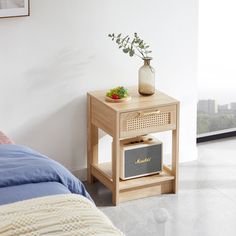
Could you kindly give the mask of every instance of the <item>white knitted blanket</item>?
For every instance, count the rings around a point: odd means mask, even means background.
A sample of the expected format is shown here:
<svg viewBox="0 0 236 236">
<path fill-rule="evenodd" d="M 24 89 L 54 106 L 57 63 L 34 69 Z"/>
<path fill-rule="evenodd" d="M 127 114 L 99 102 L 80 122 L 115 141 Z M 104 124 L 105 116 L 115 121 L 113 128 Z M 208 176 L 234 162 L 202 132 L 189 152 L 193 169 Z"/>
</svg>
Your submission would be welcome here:
<svg viewBox="0 0 236 236">
<path fill-rule="evenodd" d="M 72 194 L 64 194 L 58 195 L 37 198 L 1 206 L 0 209 L 0 236 L 43 236 L 45 235 L 60 236 L 124 236 L 119 230 L 115 228 L 111 222 L 96 206 L 83 196 Z"/>
</svg>

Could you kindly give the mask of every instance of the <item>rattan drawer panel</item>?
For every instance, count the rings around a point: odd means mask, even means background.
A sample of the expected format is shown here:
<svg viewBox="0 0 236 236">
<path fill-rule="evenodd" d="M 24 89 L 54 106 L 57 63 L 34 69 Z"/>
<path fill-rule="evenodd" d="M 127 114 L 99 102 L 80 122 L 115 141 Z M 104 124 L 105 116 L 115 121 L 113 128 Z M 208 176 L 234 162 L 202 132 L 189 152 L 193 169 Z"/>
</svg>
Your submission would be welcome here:
<svg viewBox="0 0 236 236">
<path fill-rule="evenodd" d="M 174 104 L 173 106 L 169 106 L 156 108 L 125 113 L 121 113 L 120 118 L 120 137 L 123 138 L 140 135 L 149 133 L 154 132 L 162 131 L 166 130 L 175 129 L 176 125 L 176 107 Z"/>
</svg>

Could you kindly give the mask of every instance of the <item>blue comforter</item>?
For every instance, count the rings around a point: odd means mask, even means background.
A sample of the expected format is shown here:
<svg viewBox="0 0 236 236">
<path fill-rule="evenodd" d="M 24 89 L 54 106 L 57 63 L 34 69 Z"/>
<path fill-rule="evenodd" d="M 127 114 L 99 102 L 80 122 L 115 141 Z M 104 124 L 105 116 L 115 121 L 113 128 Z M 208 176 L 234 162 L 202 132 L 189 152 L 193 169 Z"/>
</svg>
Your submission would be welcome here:
<svg viewBox="0 0 236 236">
<path fill-rule="evenodd" d="M 30 184 L 39 183 L 55 182 L 59 183 L 63 185 L 72 193 L 80 194 L 90 199 L 91 199 L 85 188 L 81 182 L 74 176 L 64 167 L 57 162 L 27 147 L 19 145 L 5 144 L 7 145 L 0 145 L 0 188 Z"/>
</svg>

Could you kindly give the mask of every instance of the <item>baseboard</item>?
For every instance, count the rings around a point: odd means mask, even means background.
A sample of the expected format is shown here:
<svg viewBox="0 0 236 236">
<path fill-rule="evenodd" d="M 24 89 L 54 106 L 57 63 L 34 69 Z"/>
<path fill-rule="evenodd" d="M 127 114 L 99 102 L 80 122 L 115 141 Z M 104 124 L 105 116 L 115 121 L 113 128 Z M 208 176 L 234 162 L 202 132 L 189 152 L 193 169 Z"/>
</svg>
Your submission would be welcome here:
<svg viewBox="0 0 236 236">
<path fill-rule="evenodd" d="M 200 135 L 197 136 L 197 143 L 207 142 L 209 141 L 213 141 L 215 140 L 228 138 L 235 137 L 236 135 L 236 130 L 234 129 L 230 129 L 226 130 L 222 130 L 214 132 L 211 132 Z"/>
</svg>

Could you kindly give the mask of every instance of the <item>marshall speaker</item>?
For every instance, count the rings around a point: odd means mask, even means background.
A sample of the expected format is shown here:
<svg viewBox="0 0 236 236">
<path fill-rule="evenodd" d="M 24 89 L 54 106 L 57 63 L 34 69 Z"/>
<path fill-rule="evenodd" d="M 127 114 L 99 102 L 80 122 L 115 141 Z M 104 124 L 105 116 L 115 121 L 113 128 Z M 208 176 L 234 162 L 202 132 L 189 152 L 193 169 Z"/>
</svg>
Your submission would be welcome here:
<svg viewBox="0 0 236 236">
<path fill-rule="evenodd" d="M 121 141 L 120 170 L 120 178 L 124 180 L 138 177 L 145 176 L 162 172 L 162 142 L 158 140 L 154 137 L 150 135 L 142 136 L 134 138 L 123 140 Z"/>
</svg>

